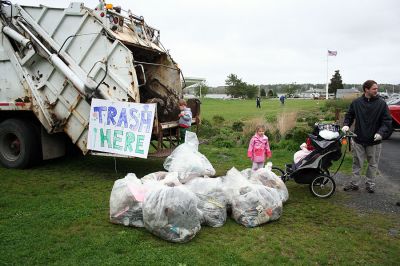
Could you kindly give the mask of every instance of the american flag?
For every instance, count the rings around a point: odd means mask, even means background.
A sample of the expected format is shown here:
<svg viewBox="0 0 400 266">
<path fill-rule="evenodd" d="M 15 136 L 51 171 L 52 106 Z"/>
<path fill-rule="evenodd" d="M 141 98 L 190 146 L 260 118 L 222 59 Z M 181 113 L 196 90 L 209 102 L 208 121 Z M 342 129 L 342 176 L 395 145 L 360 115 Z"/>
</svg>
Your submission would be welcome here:
<svg viewBox="0 0 400 266">
<path fill-rule="evenodd" d="M 337 51 L 334 51 L 328 50 L 328 56 L 336 56 L 337 55 Z"/>
</svg>

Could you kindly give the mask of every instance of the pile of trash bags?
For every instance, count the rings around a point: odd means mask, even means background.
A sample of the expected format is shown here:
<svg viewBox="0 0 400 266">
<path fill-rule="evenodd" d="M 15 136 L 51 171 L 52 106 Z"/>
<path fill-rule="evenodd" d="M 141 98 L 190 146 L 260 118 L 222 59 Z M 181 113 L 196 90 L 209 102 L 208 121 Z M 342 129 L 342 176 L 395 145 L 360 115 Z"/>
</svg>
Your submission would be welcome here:
<svg viewBox="0 0 400 266">
<path fill-rule="evenodd" d="M 214 227 L 224 226 L 229 212 L 236 222 L 247 227 L 255 227 L 280 218 L 283 208 L 283 203 L 287 201 L 289 196 L 288 191 L 282 180 L 271 171 L 271 165 L 256 171 L 249 169 L 239 171 L 235 168 L 230 169 L 225 176 L 217 177 L 209 177 L 215 175 L 215 171 L 208 159 L 198 151 L 198 144 L 197 135 L 188 131 L 185 142 L 176 148 L 172 154 L 165 160 L 164 167 L 168 172 L 163 171 L 151 173 L 139 179 L 135 174 L 129 173 L 124 178 L 115 181 L 110 198 L 110 222 L 117 224 L 121 224 L 125 226 L 143 227 L 155 235 L 167 241 L 182 243 L 190 241 L 200 230 L 202 225 Z"/>
</svg>

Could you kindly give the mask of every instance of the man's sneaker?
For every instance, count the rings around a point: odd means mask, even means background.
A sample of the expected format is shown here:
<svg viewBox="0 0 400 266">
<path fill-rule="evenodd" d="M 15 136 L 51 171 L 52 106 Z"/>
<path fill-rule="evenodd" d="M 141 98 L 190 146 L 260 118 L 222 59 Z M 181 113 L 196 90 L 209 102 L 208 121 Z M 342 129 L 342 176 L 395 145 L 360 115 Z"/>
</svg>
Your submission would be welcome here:
<svg viewBox="0 0 400 266">
<path fill-rule="evenodd" d="M 375 192 L 373 187 L 369 186 L 367 186 L 366 189 L 368 193 L 374 193 Z"/>
<path fill-rule="evenodd" d="M 351 183 L 350 184 L 345 186 L 344 189 L 344 191 L 355 191 L 359 189 L 359 188 L 358 186 Z"/>
</svg>

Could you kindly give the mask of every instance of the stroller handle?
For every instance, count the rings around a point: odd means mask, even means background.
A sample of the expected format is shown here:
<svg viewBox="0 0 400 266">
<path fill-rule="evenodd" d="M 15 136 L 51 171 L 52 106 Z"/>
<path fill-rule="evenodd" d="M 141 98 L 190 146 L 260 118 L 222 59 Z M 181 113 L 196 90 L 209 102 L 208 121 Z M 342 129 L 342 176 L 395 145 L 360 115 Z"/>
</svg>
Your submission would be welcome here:
<svg viewBox="0 0 400 266">
<path fill-rule="evenodd" d="M 349 130 L 350 131 L 346 131 L 343 136 L 343 137 L 347 137 L 351 138 L 354 137 L 358 137 L 356 136 L 358 135 L 353 132 Z"/>
</svg>

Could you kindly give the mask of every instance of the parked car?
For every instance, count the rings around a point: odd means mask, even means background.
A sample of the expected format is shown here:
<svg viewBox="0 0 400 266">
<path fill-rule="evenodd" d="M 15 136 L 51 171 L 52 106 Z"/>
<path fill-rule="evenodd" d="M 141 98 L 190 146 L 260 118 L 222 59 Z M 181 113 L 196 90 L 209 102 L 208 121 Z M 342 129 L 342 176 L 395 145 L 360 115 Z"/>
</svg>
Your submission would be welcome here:
<svg viewBox="0 0 400 266">
<path fill-rule="evenodd" d="M 394 101 L 390 104 L 388 106 L 392 119 L 393 132 L 394 131 L 400 131 L 400 99 L 397 99 L 397 101 Z M 390 137 L 390 136 L 391 135 L 387 136 Z"/>
</svg>

